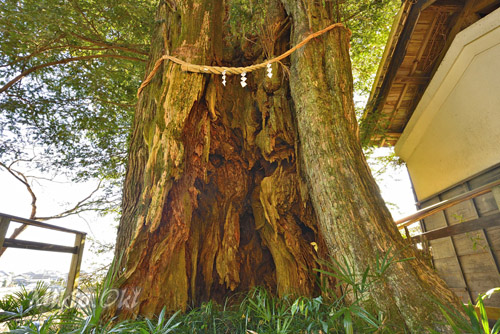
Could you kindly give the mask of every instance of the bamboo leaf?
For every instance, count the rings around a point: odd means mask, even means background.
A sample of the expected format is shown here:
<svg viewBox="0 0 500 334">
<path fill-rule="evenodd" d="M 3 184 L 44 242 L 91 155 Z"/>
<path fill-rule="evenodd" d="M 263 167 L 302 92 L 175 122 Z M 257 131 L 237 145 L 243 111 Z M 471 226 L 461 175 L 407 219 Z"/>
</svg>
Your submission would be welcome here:
<svg viewBox="0 0 500 334">
<path fill-rule="evenodd" d="M 455 333 L 458 334 L 462 333 L 462 332 L 459 327 L 458 327 L 450 316 L 443 308 L 444 307 L 439 306 L 440 309 L 444 317 L 446 318 L 447 322 L 452 328 Z"/>
<path fill-rule="evenodd" d="M 349 309 L 346 309 L 346 312 L 344 312 L 344 318 L 343 322 L 346 333 L 347 334 L 353 334 L 353 326 L 352 317 L 351 313 Z"/>
<path fill-rule="evenodd" d="M 482 295 L 479 295 L 478 297 L 478 301 L 476 305 L 476 307 L 479 307 L 480 313 L 480 320 L 483 327 L 483 329 L 486 334 L 490 334 L 490 330 L 488 320 L 487 314 L 485 309 Z"/>
</svg>

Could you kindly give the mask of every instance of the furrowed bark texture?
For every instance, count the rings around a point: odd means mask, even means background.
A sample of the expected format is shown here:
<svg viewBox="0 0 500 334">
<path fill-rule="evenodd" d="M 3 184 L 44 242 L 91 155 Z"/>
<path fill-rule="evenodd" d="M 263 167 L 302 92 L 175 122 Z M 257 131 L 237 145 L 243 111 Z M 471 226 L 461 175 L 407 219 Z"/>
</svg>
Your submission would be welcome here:
<svg viewBox="0 0 500 334">
<path fill-rule="evenodd" d="M 130 295 L 141 289 L 132 302 L 110 312 L 122 317 L 151 316 L 165 306 L 170 310 L 183 309 L 209 299 L 220 301 L 232 294 L 259 284 L 280 295 L 291 293 L 306 295 L 317 294 L 315 267 L 317 258 L 329 254 L 340 260 L 344 256 L 358 274 L 376 262 L 376 256 L 392 250 L 404 258 L 417 255 L 403 242 L 381 197 L 362 154 L 353 107 L 348 32 L 344 29 L 336 29 L 309 43 L 291 56 L 291 71 L 278 64 L 273 64 L 273 79 L 266 78 L 265 71 L 250 72 L 245 89 L 239 85 L 240 76 L 228 76 L 226 88 L 222 85 L 220 76 L 182 72 L 179 66 L 167 62 L 140 97 L 134 123 L 127 174 L 124 187 L 123 212 L 117 240 L 117 258 L 123 257 L 117 286 Z M 152 65 L 162 54 L 169 54 L 196 64 L 227 66 L 244 66 L 264 61 L 282 53 L 308 35 L 334 22 L 332 2 L 306 0 L 271 1 L 228 1 L 190 0 L 162 2 L 158 11 L 150 61 Z M 390 266 L 380 285 L 374 287 L 367 299 L 381 308 L 394 321 L 404 322 L 411 331 L 418 332 L 424 324 L 443 332 L 450 330 L 437 324 L 443 320 L 432 298 L 458 305 L 458 301 L 439 278 L 418 257 L 412 261 L 396 263 Z M 243 8 L 262 8 L 258 15 L 250 16 Z"/>
<path fill-rule="evenodd" d="M 229 295 L 262 285 L 277 294 L 318 295 L 316 259 L 327 254 L 307 192 L 307 188 L 300 178 L 296 161 L 297 142 L 295 121 L 290 106 L 289 86 L 283 69 L 277 64 L 273 65 L 274 77 L 268 79 L 265 70 L 248 74 L 248 87 L 241 88 L 238 76 L 228 76 L 226 88 L 222 85 L 220 76 L 186 73 L 173 63 L 164 63 L 160 72 L 141 95 L 135 117 L 127 174 L 124 187 L 123 212 L 118 234 L 116 255 L 123 258 L 117 286 L 131 296 L 138 287 L 141 291 L 129 305 L 122 305 L 110 312 L 125 318 L 139 315 L 152 316 L 165 306 L 170 310 L 182 309 L 210 299 L 222 302 Z M 284 9 L 278 1 L 268 1 L 261 5 L 264 24 L 253 26 L 255 33 L 237 33 L 243 26 L 230 27 L 238 23 L 250 28 L 253 22 L 244 22 L 244 15 L 230 20 L 230 16 L 238 14 L 230 3 L 214 1 L 170 1 L 161 3 L 157 16 L 158 25 L 153 39 L 152 64 L 163 54 L 171 54 L 192 63 L 231 66 L 249 65 L 282 53 L 289 47 L 289 25 Z"/>
<path fill-rule="evenodd" d="M 461 309 L 459 301 L 440 278 L 419 258 L 412 247 L 408 247 L 397 230 L 366 163 L 359 142 L 357 124 L 354 111 L 349 49 L 349 32 L 345 29 L 337 29 L 330 34 L 314 41 L 292 56 L 290 83 L 295 109 L 300 143 L 300 159 L 320 228 L 331 255 L 340 260 L 345 257 L 352 268 L 361 275 L 368 266 L 373 268 L 377 257 L 391 250 L 400 252 L 398 259 L 416 257 L 412 261 L 393 263 L 383 277 L 382 284 L 373 286 L 368 299 L 386 312 L 393 321 L 405 323 L 411 332 L 425 332 L 424 325 L 442 332 L 453 332 L 440 324 L 446 322 L 434 300 L 452 304 Z M 284 1 L 289 14 L 293 19 L 292 45 L 301 40 L 311 31 L 315 31 L 331 23 L 332 14 L 316 1 L 290 1 Z"/>
</svg>

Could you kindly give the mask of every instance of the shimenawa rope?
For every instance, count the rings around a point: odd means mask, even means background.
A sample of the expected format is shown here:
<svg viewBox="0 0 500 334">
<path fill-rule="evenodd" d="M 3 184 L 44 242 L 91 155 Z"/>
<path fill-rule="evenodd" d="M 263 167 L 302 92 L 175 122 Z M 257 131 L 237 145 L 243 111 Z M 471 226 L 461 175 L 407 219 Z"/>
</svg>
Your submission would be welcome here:
<svg viewBox="0 0 500 334">
<path fill-rule="evenodd" d="M 287 57 L 313 39 L 337 27 L 344 27 L 343 23 L 336 23 L 327 27 L 308 36 L 298 44 L 284 53 L 276 57 L 261 63 L 244 67 L 231 67 L 209 66 L 199 65 L 188 63 L 182 60 L 172 56 L 166 55 L 163 56 L 157 60 L 152 70 L 139 88 L 137 94 L 138 98 L 143 89 L 148 85 L 159 69 L 164 60 L 169 60 L 177 64 L 181 65 L 181 69 L 184 71 L 196 73 L 202 73 L 221 74 L 225 71 L 226 75 L 233 74 L 239 74 L 251 72 L 260 69 L 264 68 L 268 65 L 281 60 Z"/>
</svg>

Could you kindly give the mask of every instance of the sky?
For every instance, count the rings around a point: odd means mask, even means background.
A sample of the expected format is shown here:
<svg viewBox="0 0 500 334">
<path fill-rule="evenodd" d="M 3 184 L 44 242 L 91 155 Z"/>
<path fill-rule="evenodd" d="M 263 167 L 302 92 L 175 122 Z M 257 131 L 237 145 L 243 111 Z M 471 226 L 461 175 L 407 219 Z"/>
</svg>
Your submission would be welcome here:
<svg viewBox="0 0 500 334">
<path fill-rule="evenodd" d="M 8 272 L 20 273 L 32 271 L 53 270 L 64 273 L 68 272 L 71 259 L 71 254 L 15 249 L 9 248 L 0 259 L 0 270 Z M 53 214 L 69 207 L 68 203 L 76 203 L 92 191 L 96 185 L 95 181 L 82 184 L 76 184 L 68 182 L 58 183 L 51 183 L 46 182 L 34 185 L 38 200 L 38 215 Z M 383 197 L 390 205 L 388 206 L 395 220 L 408 215 L 416 211 L 410 182 L 406 168 L 402 167 L 389 169 L 378 182 Z M 48 221 L 48 223 L 86 232 L 88 236 L 105 243 L 114 242 L 116 237 L 116 217 L 108 216 L 102 217 L 92 213 L 88 213 L 77 216 L 71 216 L 65 219 Z M 25 187 L 5 171 L 0 170 L 0 212 L 21 217 L 29 217 L 31 199 Z M 73 246 L 74 240 L 74 234 L 52 231 L 34 227 L 31 227 L 21 234 L 20 239 L 64 245 Z M 107 255 L 93 253 L 91 242 L 87 242 L 83 257 L 82 270 L 89 272 L 98 267 L 108 264 L 111 260 L 111 254 Z M 382 149 L 375 154 L 388 154 L 388 149 Z M 19 225 L 10 227 L 8 235 Z"/>
<path fill-rule="evenodd" d="M 0 270 L 18 273 L 31 271 L 50 270 L 60 271 L 64 273 L 68 272 L 71 259 L 71 254 L 8 248 L 0 260 Z M 54 214 L 60 212 L 65 208 L 72 207 L 67 203 L 76 203 L 96 188 L 96 182 L 90 182 L 83 184 L 76 184 L 67 182 L 61 183 L 50 183 L 46 181 L 39 185 L 35 183 L 34 188 L 38 198 L 38 212 L 40 216 Z M 104 242 L 114 242 L 116 237 L 116 230 L 117 222 L 113 216 L 101 217 L 93 213 L 86 213 L 62 219 L 48 221 L 47 223 L 85 232 L 87 236 Z M 5 213 L 19 217 L 28 218 L 31 211 L 31 199 L 25 187 L 5 171 L 0 170 L 0 213 Z M 74 234 L 60 232 L 34 227 L 29 227 L 20 235 L 19 239 L 70 246 L 74 246 Z M 91 252 L 91 242 L 87 240 L 83 257 L 82 270 L 89 271 L 110 262 L 110 256 L 96 255 Z M 9 236 L 15 228 L 21 225 L 12 223 L 8 232 Z"/>
</svg>

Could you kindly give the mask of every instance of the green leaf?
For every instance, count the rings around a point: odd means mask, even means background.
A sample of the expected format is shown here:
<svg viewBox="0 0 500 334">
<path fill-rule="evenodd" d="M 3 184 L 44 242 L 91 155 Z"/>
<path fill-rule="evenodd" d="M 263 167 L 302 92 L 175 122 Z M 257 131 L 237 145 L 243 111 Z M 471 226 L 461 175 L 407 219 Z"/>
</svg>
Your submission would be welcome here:
<svg viewBox="0 0 500 334">
<path fill-rule="evenodd" d="M 480 327 L 478 316 L 475 309 L 474 305 L 470 304 L 470 301 L 469 304 L 463 306 L 464 310 L 468 316 L 469 318 L 470 323 L 474 331 L 474 332 L 479 333 L 481 332 Z"/>
<path fill-rule="evenodd" d="M 353 325 L 351 313 L 349 309 L 346 309 L 346 312 L 344 312 L 344 316 L 343 323 L 346 334 L 353 334 Z"/>
<path fill-rule="evenodd" d="M 492 334 L 498 334 L 500 331 L 500 319 L 498 319 L 494 325 L 491 331 Z"/>
<path fill-rule="evenodd" d="M 478 297 L 478 301 L 476 305 L 476 307 L 478 307 L 480 311 L 480 319 L 483 329 L 486 334 L 490 334 L 490 330 L 489 325 L 487 314 L 485 309 L 483 300 L 482 295 L 479 295 Z"/>
<path fill-rule="evenodd" d="M 439 306 L 440 309 L 444 317 L 446 318 L 447 322 L 452 328 L 455 333 L 458 334 L 462 333 L 462 332 L 459 327 L 458 327 L 450 316 L 444 309 L 443 307 Z"/>
<path fill-rule="evenodd" d="M 351 312 L 356 316 L 360 318 L 372 326 L 377 329 L 381 326 L 380 325 L 375 317 L 369 313 L 364 309 L 356 305 L 350 307 Z"/>
</svg>

